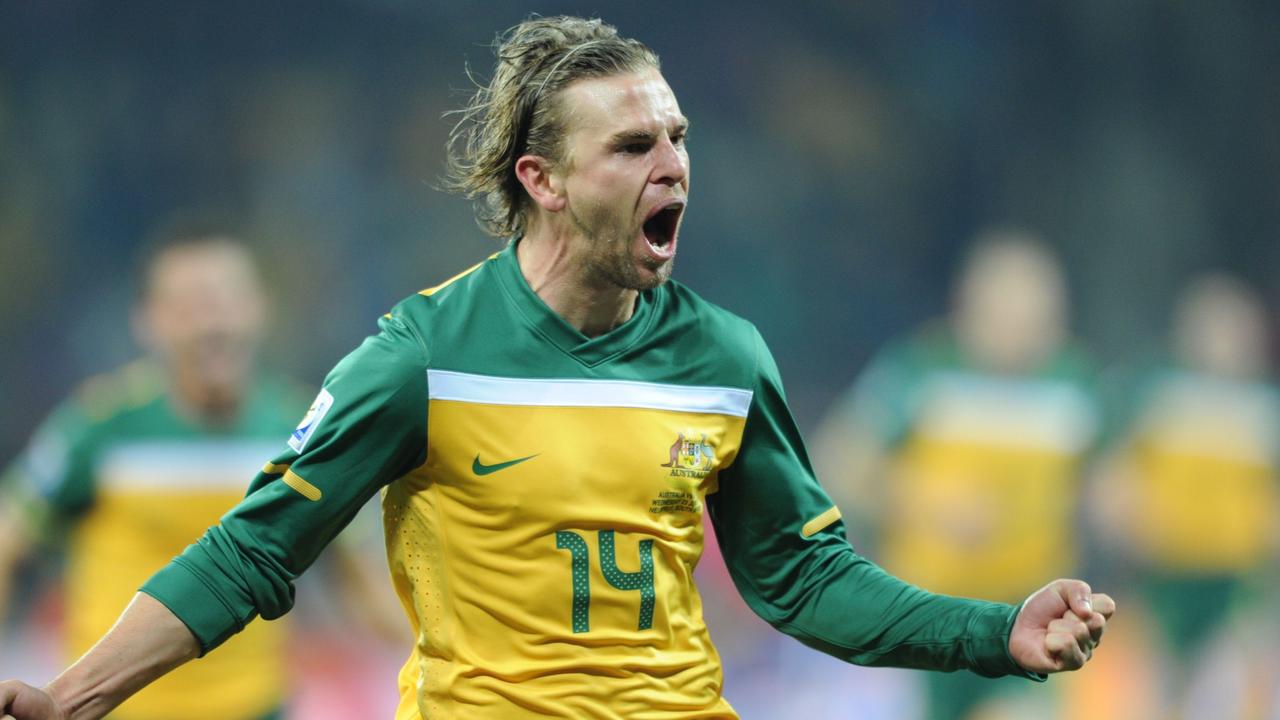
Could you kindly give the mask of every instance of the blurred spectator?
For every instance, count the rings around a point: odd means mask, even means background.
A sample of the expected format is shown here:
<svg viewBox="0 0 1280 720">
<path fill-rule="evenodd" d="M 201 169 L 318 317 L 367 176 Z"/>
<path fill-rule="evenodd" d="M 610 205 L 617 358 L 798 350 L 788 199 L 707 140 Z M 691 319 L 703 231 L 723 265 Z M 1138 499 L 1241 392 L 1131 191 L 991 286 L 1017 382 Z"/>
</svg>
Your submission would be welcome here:
<svg viewBox="0 0 1280 720">
<path fill-rule="evenodd" d="M 1094 488 L 1094 513 L 1111 557 L 1130 579 L 1155 620 L 1160 637 L 1156 639 L 1168 705 L 1160 717 L 1176 717 L 1199 660 L 1205 657 L 1242 588 L 1257 580 L 1275 562 L 1280 513 L 1280 395 L 1271 380 L 1266 312 L 1257 293 L 1236 278 L 1217 274 L 1200 277 L 1186 288 L 1176 308 L 1170 361 L 1135 384 L 1129 420 Z M 1215 717 L 1243 718 L 1247 715 L 1214 713 Z"/>
<path fill-rule="evenodd" d="M 1067 336 L 1067 292 L 1057 258 L 1037 239 L 1021 232 L 996 231 L 979 238 L 961 272 L 950 316 L 884 348 L 834 408 L 818 435 L 814 449 L 820 477 L 842 506 L 856 547 L 902 577 L 935 592 L 1020 602 L 1048 577 L 1068 575 L 1076 568 L 1079 544 L 1073 524 L 1083 465 L 1099 431 L 1100 415 L 1093 392 L 1091 364 Z M 960 673 L 929 677 L 929 718 L 967 718 L 992 696 L 1006 692 L 1028 693 L 1036 704 L 1047 702 L 1048 692 L 1021 679 L 996 682 Z"/>
</svg>

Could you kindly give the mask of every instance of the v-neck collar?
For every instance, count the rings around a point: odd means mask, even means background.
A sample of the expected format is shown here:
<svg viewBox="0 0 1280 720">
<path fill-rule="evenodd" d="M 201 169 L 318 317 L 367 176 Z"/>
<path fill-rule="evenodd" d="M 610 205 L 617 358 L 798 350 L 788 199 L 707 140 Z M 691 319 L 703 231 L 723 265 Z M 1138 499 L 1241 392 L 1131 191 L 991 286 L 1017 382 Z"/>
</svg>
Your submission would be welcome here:
<svg viewBox="0 0 1280 720">
<path fill-rule="evenodd" d="M 510 242 L 496 260 L 496 274 L 505 293 L 516 309 L 534 330 L 563 352 L 589 367 L 603 363 L 632 347 L 647 334 L 660 312 L 665 294 L 659 288 L 639 292 L 633 315 L 627 321 L 599 336 L 590 338 L 574 327 L 547 305 L 530 287 L 520 268 L 516 252 L 517 239 Z"/>
</svg>

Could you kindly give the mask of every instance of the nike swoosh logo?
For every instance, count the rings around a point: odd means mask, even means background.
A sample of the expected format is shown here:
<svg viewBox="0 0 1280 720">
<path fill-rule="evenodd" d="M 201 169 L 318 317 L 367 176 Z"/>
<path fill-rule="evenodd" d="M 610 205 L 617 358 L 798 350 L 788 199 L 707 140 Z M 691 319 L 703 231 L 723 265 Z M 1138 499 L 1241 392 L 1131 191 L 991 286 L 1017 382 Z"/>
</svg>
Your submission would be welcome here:
<svg viewBox="0 0 1280 720">
<path fill-rule="evenodd" d="M 510 467 L 534 458 L 538 456 L 537 454 L 517 459 L 490 465 L 486 465 L 480 462 L 478 453 L 473 461 L 472 468 L 473 473 L 478 476 L 484 476 Z"/>
</svg>

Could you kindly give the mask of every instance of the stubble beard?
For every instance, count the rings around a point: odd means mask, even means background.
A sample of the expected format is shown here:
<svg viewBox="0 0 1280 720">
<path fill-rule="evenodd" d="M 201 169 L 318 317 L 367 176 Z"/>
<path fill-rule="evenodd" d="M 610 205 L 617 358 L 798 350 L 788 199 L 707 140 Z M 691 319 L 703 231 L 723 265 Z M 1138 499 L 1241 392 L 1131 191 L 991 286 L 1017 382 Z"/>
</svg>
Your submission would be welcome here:
<svg viewBox="0 0 1280 720">
<path fill-rule="evenodd" d="M 649 273 L 642 273 L 636 266 L 636 260 L 633 255 L 632 243 L 638 228 L 628 228 L 625 221 L 613 217 L 607 212 L 592 213 L 585 218 L 579 216 L 573 208 L 568 208 L 568 216 L 573 226 L 586 239 L 589 246 L 586 262 L 586 276 L 590 282 L 602 285 L 610 285 L 629 290 L 644 291 L 656 288 L 666 282 L 672 273 L 674 258 L 656 265 L 646 263 Z"/>
</svg>

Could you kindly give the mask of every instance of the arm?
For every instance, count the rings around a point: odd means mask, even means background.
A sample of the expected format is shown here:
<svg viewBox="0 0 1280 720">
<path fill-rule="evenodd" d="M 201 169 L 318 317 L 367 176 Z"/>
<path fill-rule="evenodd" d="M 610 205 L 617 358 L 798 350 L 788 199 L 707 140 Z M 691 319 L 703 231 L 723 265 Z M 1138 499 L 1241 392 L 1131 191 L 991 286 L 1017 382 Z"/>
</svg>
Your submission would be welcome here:
<svg viewBox="0 0 1280 720">
<path fill-rule="evenodd" d="M 70 523 L 91 504 L 95 492 L 92 468 L 96 442 L 95 424 L 83 388 L 49 414 L 33 435 L 26 448 L 0 477 L 0 637 L 10 613 L 14 577 L 41 544 L 53 544 L 61 538 L 63 526 Z"/>
<path fill-rule="evenodd" d="M 258 615 L 273 619 L 289 611 L 293 600 L 293 581 L 378 489 L 419 464 L 425 452 L 426 400 L 425 350 L 408 328 L 398 320 L 384 319 L 381 331 L 340 363 L 326 380 L 322 397 L 331 398 L 296 431 L 290 448 L 265 466 L 251 486 L 249 494 L 200 539 L 149 580 L 118 625 L 80 661 L 49 686 L 49 697 L 10 683 L 0 696 L 9 705 L 0 707 L 21 720 L 32 718 L 96 717 L 186 659 L 208 653 Z"/>
<path fill-rule="evenodd" d="M 382 644 L 399 652 L 400 647 L 412 641 L 406 621 L 405 609 L 388 576 L 382 520 L 376 500 L 363 507 L 354 520 L 330 547 L 332 567 L 336 574 L 335 583 L 343 623 L 350 634 L 372 633 Z"/>
<path fill-rule="evenodd" d="M 1087 655 L 1094 632 L 1100 635 L 1105 616 L 1084 608 L 1080 585 L 1051 585 L 1023 605 L 1036 611 L 1020 614 L 1017 606 L 936 595 L 899 580 L 855 553 L 845 539 L 839 512 L 815 480 L 796 427 L 788 411 L 774 364 L 760 339 L 756 387 L 741 450 L 733 465 L 721 473 L 719 492 L 708 497 L 708 506 L 729 571 L 748 605 L 774 627 L 819 650 L 853 663 L 941 670 L 967 669 L 983 676 L 1024 675 L 1067 668 Z M 1067 652 L 1064 641 L 1067 636 L 1078 646 L 1069 658 L 1048 658 L 1043 646 L 1052 635 L 1056 653 Z M 1064 593 L 1088 620 L 1067 617 Z M 1050 587 L 1060 598 L 1053 602 Z M 1019 634 L 1010 643 L 1016 625 Z"/>
<path fill-rule="evenodd" d="M 199 644 L 183 622 L 163 605 L 147 595 L 138 593 L 112 628 L 90 651 L 41 690 L 15 681 L 0 682 L 0 710 L 8 713 L 2 720 L 83 720 L 102 717 L 147 684 L 199 655 Z"/>
<path fill-rule="evenodd" d="M 32 544 L 29 524 L 21 512 L 15 511 L 19 503 L 8 493 L 0 494 L 0 640 L 3 639 L 5 622 L 8 618 L 13 577 L 23 560 L 28 556 Z"/>
<path fill-rule="evenodd" d="M 844 518 L 852 537 L 861 544 L 877 543 L 880 532 L 880 519 L 885 506 L 885 482 L 894 445 L 900 441 L 911 421 L 908 403 L 916 379 L 906 349 L 892 346 L 874 358 L 846 392 L 834 402 L 813 438 L 813 462 L 818 475 L 845 513 Z"/>
<path fill-rule="evenodd" d="M 863 423 L 850 417 L 844 407 L 836 407 L 820 424 L 814 436 L 814 464 L 818 474 L 825 479 L 832 495 L 847 512 L 842 519 L 846 522 L 851 538 L 864 546 L 878 546 L 881 530 L 879 520 L 886 505 L 884 482 L 889 472 L 889 454 L 885 445 L 877 441 L 874 432 Z"/>
</svg>

